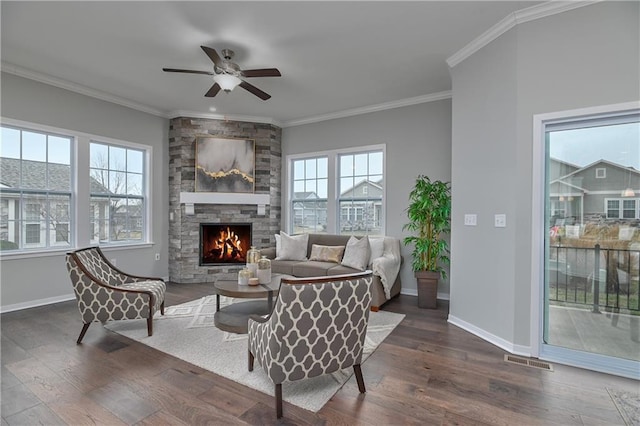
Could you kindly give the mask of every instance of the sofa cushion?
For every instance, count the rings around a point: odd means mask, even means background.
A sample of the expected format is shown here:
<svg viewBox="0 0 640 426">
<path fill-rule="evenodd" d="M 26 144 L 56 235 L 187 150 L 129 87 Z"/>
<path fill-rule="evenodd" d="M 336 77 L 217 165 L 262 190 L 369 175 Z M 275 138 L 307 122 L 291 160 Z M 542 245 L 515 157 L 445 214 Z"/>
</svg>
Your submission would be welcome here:
<svg viewBox="0 0 640 426">
<path fill-rule="evenodd" d="M 324 276 L 328 275 L 327 272 L 337 265 L 335 263 L 331 262 L 309 261 L 304 262 L 299 262 L 292 266 L 292 275 L 299 277 L 309 277 Z"/>
<path fill-rule="evenodd" d="M 327 273 L 328 276 L 339 275 L 356 273 L 361 271 L 342 265 L 335 265 L 334 263 L 334 267 L 328 270 Z"/>
<path fill-rule="evenodd" d="M 272 274 L 282 274 L 293 275 L 293 267 L 297 264 L 302 262 L 300 261 L 278 260 L 272 260 Z M 305 261 L 301 263 L 306 263 Z"/>
<path fill-rule="evenodd" d="M 275 260 L 295 260 L 302 261 L 307 260 L 307 256 L 308 234 L 304 234 L 291 236 L 281 231 L 280 236 L 280 249 Z"/>
<path fill-rule="evenodd" d="M 347 243 L 342 261 L 342 265 L 362 271 L 364 271 L 369 263 L 370 253 L 369 241 L 367 237 L 362 237 L 360 240 L 352 236 Z"/>
<path fill-rule="evenodd" d="M 340 263 L 344 252 L 345 246 L 328 246 L 313 244 L 312 249 L 309 260 L 316 261 L 329 262 Z"/>
</svg>

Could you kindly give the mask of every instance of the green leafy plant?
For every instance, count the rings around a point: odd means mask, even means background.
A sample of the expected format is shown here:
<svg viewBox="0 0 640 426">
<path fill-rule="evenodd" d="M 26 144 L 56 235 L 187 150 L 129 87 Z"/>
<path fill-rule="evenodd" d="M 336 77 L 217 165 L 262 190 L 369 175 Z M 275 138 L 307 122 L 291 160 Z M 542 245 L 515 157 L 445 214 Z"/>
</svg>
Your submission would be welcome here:
<svg viewBox="0 0 640 426">
<path fill-rule="evenodd" d="M 419 175 L 409 197 L 409 205 L 406 210 L 410 222 L 403 226 L 403 230 L 408 230 L 416 234 L 403 239 L 405 245 L 414 244 L 412 267 L 414 271 L 424 271 L 439 272 L 442 278 L 446 278 L 446 272 L 442 266 L 449 263 L 449 247 L 444 235 L 450 232 L 451 196 L 450 182 L 431 181 L 427 176 Z"/>
</svg>

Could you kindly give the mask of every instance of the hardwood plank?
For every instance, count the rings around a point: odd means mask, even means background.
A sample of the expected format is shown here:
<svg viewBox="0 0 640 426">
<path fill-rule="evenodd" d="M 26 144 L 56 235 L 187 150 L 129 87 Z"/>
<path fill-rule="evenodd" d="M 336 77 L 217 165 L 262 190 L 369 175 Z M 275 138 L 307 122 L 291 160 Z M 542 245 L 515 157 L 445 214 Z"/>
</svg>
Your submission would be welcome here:
<svg viewBox="0 0 640 426">
<path fill-rule="evenodd" d="M 176 417 L 162 411 L 158 411 L 147 417 L 136 424 L 136 426 L 189 426 L 189 424 L 180 420 Z"/>
<path fill-rule="evenodd" d="M 73 399 L 82 396 L 81 392 L 69 382 L 65 380 L 58 374 L 35 358 L 32 358 L 7 365 L 7 369 L 9 370 L 43 402 L 49 402 L 61 399 Z"/>
<path fill-rule="evenodd" d="M 66 423 L 61 419 L 45 404 L 38 404 L 38 405 L 31 407 L 13 415 L 6 417 L 6 420 L 9 425 L 43 425 L 47 426 L 66 425 Z"/>
<path fill-rule="evenodd" d="M 24 385 L 20 384 L 21 385 L 14 386 L 3 391 L 0 406 L 0 411 L 5 419 L 24 410 L 34 407 L 42 403 L 40 399 Z"/>
<path fill-rule="evenodd" d="M 108 410 L 84 395 L 74 399 L 65 399 L 52 402 L 47 405 L 67 424 L 72 425 L 108 425 L 112 426 L 125 425 L 123 421 Z"/>
<path fill-rule="evenodd" d="M 5 365 L 2 365 L 0 375 L 1 379 L 0 383 L 2 391 L 21 384 L 21 381 L 8 369 L 7 369 Z"/>
<path fill-rule="evenodd" d="M 159 409 L 156 405 L 150 402 L 131 389 L 127 383 L 113 382 L 87 393 L 86 396 L 112 413 L 125 423 L 132 424 L 140 421 L 154 413 Z"/>
</svg>

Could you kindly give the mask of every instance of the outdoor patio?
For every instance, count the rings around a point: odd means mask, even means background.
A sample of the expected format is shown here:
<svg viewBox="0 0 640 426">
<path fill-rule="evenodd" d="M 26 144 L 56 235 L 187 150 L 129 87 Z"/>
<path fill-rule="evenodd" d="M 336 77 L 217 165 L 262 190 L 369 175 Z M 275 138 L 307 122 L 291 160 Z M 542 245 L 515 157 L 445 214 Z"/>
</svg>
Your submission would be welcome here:
<svg viewBox="0 0 640 426">
<path fill-rule="evenodd" d="M 549 344 L 632 360 L 640 361 L 640 316 L 607 312 L 603 308 L 601 313 L 593 313 L 589 307 L 581 308 L 549 305 Z"/>
</svg>

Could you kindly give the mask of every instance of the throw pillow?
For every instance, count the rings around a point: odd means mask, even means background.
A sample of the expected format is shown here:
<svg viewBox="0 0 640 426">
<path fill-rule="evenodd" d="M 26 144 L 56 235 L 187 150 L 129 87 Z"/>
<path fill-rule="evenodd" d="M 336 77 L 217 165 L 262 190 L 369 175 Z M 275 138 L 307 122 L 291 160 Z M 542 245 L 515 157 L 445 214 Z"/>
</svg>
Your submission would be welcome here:
<svg viewBox="0 0 640 426">
<path fill-rule="evenodd" d="M 364 237 L 359 240 L 353 236 L 351 236 L 347 243 L 341 265 L 349 267 L 363 271 L 366 270 L 370 256 L 370 252 L 369 241 L 367 237 Z"/>
<path fill-rule="evenodd" d="M 344 246 L 328 246 L 313 244 L 311 254 L 309 260 L 314 261 L 319 261 L 339 263 L 341 262 L 342 258 L 345 248 Z"/>
<path fill-rule="evenodd" d="M 306 257 L 308 240 L 308 234 L 304 234 L 291 236 L 281 231 L 280 234 L 280 254 L 276 258 L 276 260 L 295 260 L 304 261 L 308 259 Z"/>
<path fill-rule="evenodd" d="M 280 238 L 281 238 L 279 234 L 274 234 L 275 239 L 276 255 L 276 259 L 280 254 L 280 250 L 281 242 Z"/>
<path fill-rule="evenodd" d="M 373 260 L 377 258 L 382 257 L 384 252 L 384 237 L 374 238 L 368 236 L 370 247 L 371 253 L 369 261 L 369 264 L 372 264 Z"/>
</svg>

